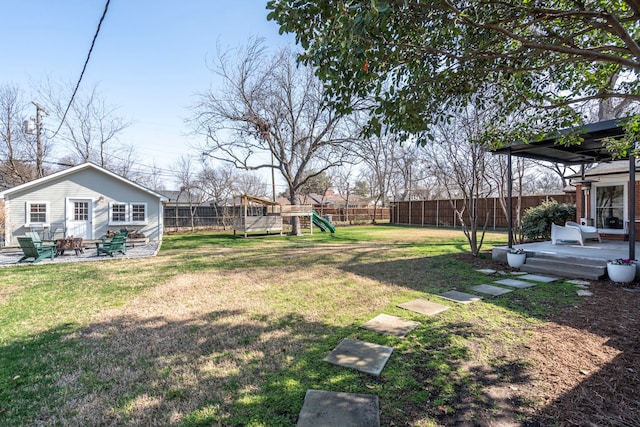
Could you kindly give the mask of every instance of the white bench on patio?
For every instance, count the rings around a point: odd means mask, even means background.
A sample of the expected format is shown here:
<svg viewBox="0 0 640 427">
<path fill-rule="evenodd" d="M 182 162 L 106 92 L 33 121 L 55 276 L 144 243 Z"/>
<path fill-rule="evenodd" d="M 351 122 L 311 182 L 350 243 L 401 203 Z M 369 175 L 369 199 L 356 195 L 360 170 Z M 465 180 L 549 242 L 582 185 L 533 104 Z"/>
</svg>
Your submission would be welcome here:
<svg viewBox="0 0 640 427">
<path fill-rule="evenodd" d="M 551 225 L 551 242 L 555 245 L 557 241 L 571 241 L 578 242 L 584 247 L 584 241 L 588 239 L 596 239 L 601 242 L 600 235 L 595 227 L 587 226 L 583 226 L 571 221 L 567 221 L 565 226 L 560 226 L 553 223 Z"/>
<path fill-rule="evenodd" d="M 564 225 L 569 226 L 578 227 L 581 232 L 583 240 L 591 239 L 598 240 L 600 243 L 601 241 L 600 235 L 596 227 L 592 226 L 582 225 L 572 221 L 568 221 Z"/>
</svg>

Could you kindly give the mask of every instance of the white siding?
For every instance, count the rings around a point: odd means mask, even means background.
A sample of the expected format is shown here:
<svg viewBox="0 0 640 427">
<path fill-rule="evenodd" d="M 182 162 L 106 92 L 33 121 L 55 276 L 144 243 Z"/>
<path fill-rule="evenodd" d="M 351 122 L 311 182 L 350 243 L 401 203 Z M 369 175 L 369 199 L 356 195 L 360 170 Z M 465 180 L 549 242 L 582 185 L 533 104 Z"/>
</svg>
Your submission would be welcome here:
<svg viewBox="0 0 640 427">
<path fill-rule="evenodd" d="M 68 175 L 57 178 L 7 195 L 7 211 L 9 215 L 7 219 L 7 244 L 17 244 L 16 236 L 24 235 L 29 229 L 24 227 L 26 218 L 26 201 L 48 201 L 50 209 L 49 217 L 52 227 L 63 227 L 65 222 L 66 204 L 66 199 L 89 199 L 93 201 L 93 229 L 95 238 L 102 236 L 109 230 L 108 220 L 109 202 L 136 203 L 145 203 L 148 209 L 146 225 L 121 225 L 139 230 L 150 240 L 162 240 L 162 203 L 158 197 L 135 186 L 119 180 L 95 168 L 87 168 Z M 62 229 L 58 229 L 56 236 L 62 237 Z M 104 201 L 99 201 L 100 197 L 104 197 Z"/>
</svg>

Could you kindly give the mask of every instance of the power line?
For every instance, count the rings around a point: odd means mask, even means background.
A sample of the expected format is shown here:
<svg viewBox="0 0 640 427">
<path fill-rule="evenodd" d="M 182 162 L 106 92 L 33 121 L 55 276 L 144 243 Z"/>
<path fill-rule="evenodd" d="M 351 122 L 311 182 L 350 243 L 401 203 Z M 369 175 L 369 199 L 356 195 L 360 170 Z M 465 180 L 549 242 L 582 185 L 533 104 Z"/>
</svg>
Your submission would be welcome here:
<svg viewBox="0 0 640 427">
<path fill-rule="evenodd" d="M 56 136 L 62 127 L 68 113 L 78 90 L 87 67 L 97 38 L 100 31 L 101 25 L 104 20 L 110 4 L 110 0 L 107 0 L 105 6 L 103 13 L 100 19 L 95 33 L 85 62 L 79 78 L 76 85 L 69 102 L 66 108 L 59 126 L 56 131 L 51 137 L 52 138 Z"/>
</svg>

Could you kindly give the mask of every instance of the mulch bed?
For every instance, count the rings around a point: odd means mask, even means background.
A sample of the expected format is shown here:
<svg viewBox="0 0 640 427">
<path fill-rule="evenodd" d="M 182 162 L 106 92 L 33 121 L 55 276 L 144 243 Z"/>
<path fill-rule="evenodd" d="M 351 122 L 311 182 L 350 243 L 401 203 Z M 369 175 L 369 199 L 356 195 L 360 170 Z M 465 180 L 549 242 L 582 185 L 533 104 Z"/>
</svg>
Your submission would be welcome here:
<svg viewBox="0 0 640 427">
<path fill-rule="evenodd" d="M 578 307 L 565 310 L 537 328 L 531 344 L 530 357 L 535 361 L 534 368 L 536 381 L 543 392 L 540 397 L 545 407 L 535 416 L 541 425 L 549 425 L 551 420 L 559 420 L 562 425 L 591 426 L 640 426 L 640 288 L 625 286 L 606 281 L 592 283 L 590 290 L 595 294 L 591 297 L 586 297 Z"/>
<path fill-rule="evenodd" d="M 530 387 L 521 387 L 519 391 L 535 402 L 527 418 L 521 425 L 530 426 L 612 426 L 623 427 L 640 426 L 640 284 L 624 285 L 605 280 L 590 283 L 589 289 L 594 296 L 582 298 L 577 306 L 565 309 L 534 329 L 533 336 L 520 358 L 533 361 L 529 374 L 531 381 Z M 474 264 L 484 264 L 483 267 L 505 269 L 504 265 L 476 260 Z"/>
</svg>

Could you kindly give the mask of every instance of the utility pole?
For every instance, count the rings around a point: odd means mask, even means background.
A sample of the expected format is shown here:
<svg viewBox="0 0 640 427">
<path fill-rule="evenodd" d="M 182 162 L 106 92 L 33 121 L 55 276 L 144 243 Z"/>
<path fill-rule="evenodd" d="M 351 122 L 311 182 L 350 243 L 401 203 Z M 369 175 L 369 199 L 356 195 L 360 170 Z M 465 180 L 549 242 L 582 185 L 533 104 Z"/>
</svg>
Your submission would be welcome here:
<svg viewBox="0 0 640 427">
<path fill-rule="evenodd" d="M 40 178 L 44 176 L 43 165 L 43 156 L 42 133 L 42 115 L 43 113 L 46 117 L 49 113 L 40 105 L 32 100 L 32 104 L 36 107 L 36 168 L 37 178 Z"/>
</svg>

